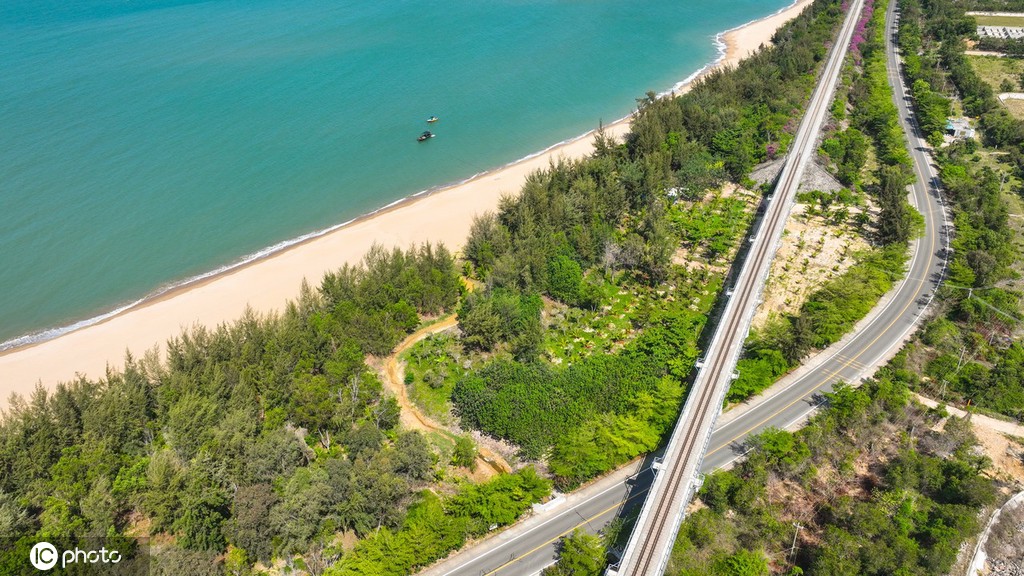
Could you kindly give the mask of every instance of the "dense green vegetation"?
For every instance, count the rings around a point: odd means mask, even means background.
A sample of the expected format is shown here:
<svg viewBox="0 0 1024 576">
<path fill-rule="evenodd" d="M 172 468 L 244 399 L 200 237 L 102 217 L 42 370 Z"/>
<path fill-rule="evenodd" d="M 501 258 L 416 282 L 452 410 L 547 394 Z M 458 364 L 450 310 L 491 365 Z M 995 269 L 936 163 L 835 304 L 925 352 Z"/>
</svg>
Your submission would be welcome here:
<svg viewBox="0 0 1024 576">
<path fill-rule="evenodd" d="M 507 342 L 511 351 L 517 359 L 527 361 L 535 358 L 539 352 L 542 339 L 542 328 L 540 323 L 541 299 L 536 295 L 525 295 L 504 289 L 497 289 L 483 293 L 470 294 L 463 302 L 458 314 L 459 325 L 462 332 L 462 342 L 467 348 L 488 351 L 492 350 L 498 342 Z"/>
<path fill-rule="evenodd" d="M 19 547 L 40 539 L 64 539 L 98 535 L 169 535 L 175 546 L 155 559 L 165 572 L 196 573 L 196 566 L 214 566 L 216 557 L 229 551 L 225 562 L 242 571 L 254 562 L 268 563 L 272 558 L 327 565 L 340 557 L 344 565 L 361 562 L 382 533 L 403 537 L 425 515 L 438 532 L 436 544 L 416 536 L 424 545 L 402 556 L 408 567 L 428 562 L 493 524 L 505 524 L 546 493 L 547 483 L 526 472 L 484 485 L 460 488 L 443 502 L 421 490 L 436 479 L 452 454 L 441 454 L 419 433 L 398 430 L 398 406 L 364 364 L 365 354 L 386 351 L 419 323 L 419 315 L 453 310 L 462 289 L 452 256 L 442 247 L 426 245 L 409 251 L 372 249 L 361 266 L 348 266 L 325 276 L 319 289 L 306 288 L 281 316 L 258 317 L 252 314 L 214 330 L 195 328 L 170 341 L 164 363 L 153 354 L 127 361 L 124 370 L 97 381 L 82 379 L 13 402 L 0 427 L 0 534 L 21 536 Z M 349 554 L 332 544 L 338 531 L 373 537 Z M 444 531 L 446 523 L 461 526 L 456 537 Z M 405 517 L 410 503 L 416 513 Z"/>
<path fill-rule="evenodd" d="M 774 318 L 749 338 L 738 366 L 739 377 L 730 388 L 726 401 L 737 402 L 761 392 L 794 367 L 812 350 L 825 348 L 845 335 L 904 274 L 908 241 L 915 233 L 915 214 L 906 199 L 906 187 L 912 180 L 909 170 L 910 160 L 887 78 L 884 50 L 884 29 L 885 1 L 869 1 L 856 31 L 847 66 L 850 88 L 846 96 L 852 109 L 851 120 L 855 126 L 837 131 L 823 142 L 823 150 L 835 165 L 838 177 L 843 183 L 859 188 L 863 185 L 881 207 L 876 227 L 875 240 L 880 246 L 855 256 L 856 263 L 841 275 L 825 282 L 802 304 L 798 313 Z M 880 164 L 872 174 L 864 175 L 869 151 Z M 846 106 L 842 93 L 836 102 Z M 861 70 L 858 76 L 849 70 Z M 842 201 L 842 193 L 835 196 Z"/>
<path fill-rule="evenodd" d="M 912 383 L 932 395 L 963 403 L 967 402 L 1018 418 L 1024 416 L 1024 384 L 1020 343 L 1013 343 L 1024 318 L 1020 292 L 1011 285 L 1020 273 L 1020 232 L 1011 224 L 1007 208 L 1013 195 L 1020 197 L 1024 162 L 1024 121 L 1011 118 L 964 56 L 962 38 L 974 33 L 973 19 L 962 15 L 965 10 L 978 9 L 974 3 L 948 0 L 900 0 L 904 15 L 899 40 L 904 50 L 914 56 L 906 71 L 917 82 L 927 82 L 936 93 L 951 84 L 957 88 L 966 112 L 979 116 L 984 148 L 973 141 L 960 142 L 939 150 L 936 156 L 945 193 L 953 209 L 954 232 L 946 283 L 939 293 L 940 315 L 925 328 L 916 344 L 912 358 L 923 368 L 923 376 Z"/>
<path fill-rule="evenodd" d="M 845 186 L 853 186 L 860 183 L 863 179 L 862 172 L 865 166 L 869 144 L 869 140 L 865 134 L 856 128 L 850 127 L 837 132 L 833 136 L 826 138 L 823 142 L 822 148 L 829 157 L 837 166 L 837 177 Z"/>
<path fill-rule="evenodd" d="M 861 72 L 850 90 L 850 101 L 854 109 L 852 120 L 873 140 L 880 164 L 910 166 L 910 158 L 905 146 L 905 138 L 899 124 L 897 110 L 888 81 L 884 48 L 885 44 L 884 31 L 885 13 L 888 1 L 877 1 L 866 2 L 865 17 L 858 29 L 852 49 L 854 59 L 860 61 Z"/>
<path fill-rule="evenodd" d="M 752 216 L 750 202 L 746 199 L 733 196 L 726 197 L 715 193 L 709 200 L 691 204 L 680 202 L 673 205 L 669 212 L 669 220 L 673 228 L 678 235 L 683 246 L 691 256 L 700 261 L 715 263 L 721 258 L 734 250 L 741 231 L 747 230 Z"/>
<path fill-rule="evenodd" d="M 673 310 L 651 316 L 641 335 L 616 355 L 592 355 L 570 366 L 560 368 L 541 363 L 518 363 L 501 358 L 462 378 L 455 387 L 453 401 L 464 424 L 516 443 L 524 457 L 536 458 L 554 444 L 550 468 L 562 482 L 571 485 L 656 447 L 662 435 L 674 421 L 682 395 L 683 380 L 698 355 L 694 340 L 705 317 L 688 311 Z"/>
<path fill-rule="evenodd" d="M 825 58 L 835 27 L 842 17 L 839 4 L 832 2 L 814 2 L 805 14 L 776 32 L 773 46 L 743 61 L 735 70 L 714 72 L 682 97 L 648 102 L 634 124 L 628 145 L 631 157 L 645 156 L 648 162 L 657 161 L 662 169 L 654 174 L 659 178 L 676 177 L 674 184 L 686 192 L 698 194 L 703 190 L 691 185 L 695 176 L 698 182 L 713 182 L 721 172 L 738 181 L 746 177 L 756 163 L 773 158 L 784 152 L 793 135 L 798 119 L 794 113 L 808 97 L 815 83 L 817 66 Z"/>
<path fill-rule="evenodd" d="M 799 112 L 814 86 L 816 70 L 826 55 L 826 45 L 842 15 L 837 2 L 821 0 L 776 34 L 775 44 L 741 63 L 736 69 L 711 73 L 684 95 L 668 99 L 643 98 L 632 131 L 623 146 L 601 139 L 594 158 L 578 162 L 564 162 L 532 176 L 520 196 L 504 200 L 497 214 L 483 216 L 475 222 L 465 253 L 475 275 L 488 286 L 479 301 L 499 300 L 507 314 L 489 313 L 481 323 L 471 307 L 460 314 L 463 349 L 487 350 L 495 355 L 459 378 L 452 392 L 452 403 L 463 424 L 517 444 L 523 458 L 546 456 L 558 484 L 569 487 L 657 446 L 674 419 L 683 395 L 683 382 L 697 356 L 696 340 L 713 303 L 709 297 L 721 284 L 725 270 L 702 266 L 688 268 L 672 264 L 671 257 L 678 249 L 711 265 L 734 250 L 750 221 L 753 202 L 741 197 L 706 192 L 729 179 L 744 181 L 753 165 L 782 153 L 792 137 Z M 546 358 L 538 358 L 533 343 L 550 338 L 535 333 L 536 306 L 529 308 L 530 329 L 504 332 L 525 316 L 521 302 L 535 302 L 538 293 L 550 299 L 549 311 L 561 314 L 562 306 L 590 311 L 599 340 L 616 331 L 621 339 L 599 349 L 610 354 L 578 349 L 556 334 L 557 346 L 543 346 Z M 629 318 L 630 328 L 625 334 L 613 318 L 601 314 L 617 292 L 632 293 L 639 302 L 632 310 L 621 310 L 619 321 Z M 518 339 L 525 335 L 531 344 L 525 347 Z"/>
<path fill-rule="evenodd" d="M 975 47 L 979 50 L 991 51 L 1003 53 L 1011 57 L 1020 58 L 1024 57 L 1024 39 L 1008 39 L 989 37 L 980 37 Z"/>
<path fill-rule="evenodd" d="M 550 493 L 550 482 L 539 477 L 531 467 L 520 472 L 499 477 L 485 484 L 464 486 L 456 495 L 444 501 L 429 490 L 423 492 L 414 505 L 410 506 L 401 527 L 393 532 L 385 527 L 359 543 L 351 553 L 345 555 L 324 573 L 328 576 L 401 576 L 444 556 L 449 552 L 462 546 L 468 537 L 478 537 L 497 527 L 512 523 L 532 504 Z"/>
<path fill-rule="evenodd" d="M 979 530 L 978 509 L 994 500 L 994 485 L 981 474 L 991 462 L 973 450 L 976 443 L 967 421 L 950 418 L 941 433 L 930 429 L 940 416 L 909 400 L 903 356 L 858 390 L 844 385 L 828 395 L 829 407 L 797 433 L 771 429 L 750 441 L 748 459 L 731 471 L 718 471 L 707 478 L 698 496 L 707 507 L 687 516 L 679 533 L 667 574 L 680 575 L 770 574 L 797 574 L 835 576 L 928 575 L 948 573 L 962 542 Z"/>
<path fill-rule="evenodd" d="M 966 0 L 961 3 L 964 10 L 979 11 L 1004 11 L 1002 12 L 1024 11 L 1024 0 Z"/>
</svg>

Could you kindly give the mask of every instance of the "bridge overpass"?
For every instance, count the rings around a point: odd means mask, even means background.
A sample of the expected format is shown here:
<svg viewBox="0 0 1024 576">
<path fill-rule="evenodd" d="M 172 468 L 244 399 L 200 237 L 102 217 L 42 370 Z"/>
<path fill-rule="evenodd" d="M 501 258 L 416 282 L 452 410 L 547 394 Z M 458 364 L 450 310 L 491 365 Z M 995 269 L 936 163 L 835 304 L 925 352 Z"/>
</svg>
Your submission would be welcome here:
<svg viewBox="0 0 1024 576">
<path fill-rule="evenodd" d="M 698 363 L 699 372 L 665 450 L 663 460 L 654 464 L 656 475 L 620 562 L 608 569 L 607 574 L 618 576 L 644 576 L 663 573 L 686 508 L 700 482 L 699 471 L 729 384 L 736 377 L 735 368 L 740 355 L 806 165 L 814 153 L 821 125 L 829 109 L 843 61 L 851 41 L 855 25 L 863 9 L 863 0 L 854 0 L 851 4 L 796 135 L 768 206 L 734 286 L 728 293 L 729 299 L 702 362 Z"/>
</svg>

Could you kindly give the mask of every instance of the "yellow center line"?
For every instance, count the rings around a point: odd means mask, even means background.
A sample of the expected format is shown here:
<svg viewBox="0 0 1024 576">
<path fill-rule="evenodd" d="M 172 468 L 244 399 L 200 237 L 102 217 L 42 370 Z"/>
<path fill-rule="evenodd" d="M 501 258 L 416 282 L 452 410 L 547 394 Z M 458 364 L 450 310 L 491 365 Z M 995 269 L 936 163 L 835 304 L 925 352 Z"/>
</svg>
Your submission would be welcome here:
<svg viewBox="0 0 1024 576">
<path fill-rule="evenodd" d="M 925 285 L 922 279 L 913 295 L 900 312 L 879 335 L 866 345 L 861 347 L 859 352 L 851 358 L 847 360 L 838 368 L 833 371 L 824 379 L 810 390 L 777 411 L 771 414 L 753 426 L 736 435 L 724 444 L 708 452 L 709 455 L 716 453 L 752 431 L 797 403 L 803 400 L 810 394 L 815 392 L 830 381 L 834 376 L 854 363 L 872 346 L 881 338 L 887 335 L 888 331 L 898 322 L 904 319 L 903 316 L 906 312 L 917 300 Z M 930 180 L 925 179 L 921 166 L 915 161 L 915 170 L 918 175 L 920 184 L 925 187 L 925 196 L 926 195 Z M 935 254 L 936 234 L 931 234 L 930 240 L 929 254 Z M 935 216 L 929 205 L 929 215 Z M 837 354 L 830 359 L 843 357 Z"/>
<path fill-rule="evenodd" d="M 557 535 L 519 556 L 486 573 L 486 576 L 490 576 L 526 558 L 575 530 L 647 492 L 650 488 L 645 488 L 625 500 L 618 502 Z M 813 393 L 841 371 L 855 362 L 861 355 L 884 335 L 896 322 L 900 320 L 906 311 L 916 300 L 921 290 L 920 285 L 911 300 L 906 304 L 897 317 L 886 328 L 881 334 L 874 339 L 855 356 L 847 361 L 839 368 L 828 375 L 826 379 L 809 391 Z M 708 452 L 709 455 L 719 451 L 726 446 L 755 429 L 768 420 L 783 412 L 797 402 L 805 398 L 808 394 L 806 393 L 799 398 L 773 413 L 757 424 L 732 438 L 722 446 Z M 930 243 L 934 248 L 934 236 Z"/>
<path fill-rule="evenodd" d="M 905 313 L 917 300 L 924 286 L 925 281 L 921 280 L 912 298 L 908 301 L 895 318 L 891 321 L 881 333 L 860 349 L 856 355 L 846 360 L 841 366 L 830 373 L 823 381 L 801 396 L 768 416 L 753 426 L 738 434 L 721 446 L 708 452 L 707 455 L 714 454 L 786 410 L 823 386 L 828 383 L 830 379 L 846 368 L 852 365 L 856 368 L 867 369 L 866 365 L 857 361 L 863 354 L 889 331 L 898 321 L 902 320 Z M 537 546 L 520 556 L 508 561 L 488 573 L 484 576 L 491 576 L 533 554 L 575 530 L 615 509 L 647 492 L 650 488 L 645 488 L 625 500 L 618 502 Z M 920 183 L 925 186 L 926 194 L 928 185 L 919 165 L 915 161 L 915 167 L 920 179 Z M 936 237 L 931 235 L 929 253 L 934 253 Z M 843 355 L 836 354 L 831 359 L 846 359 Z M 929 215 L 934 214 L 929 208 Z M 915 279 L 908 276 L 908 280 Z"/>
<path fill-rule="evenodd" d="M 596 519 L 631 501 L 649 491 L 649 487 L 641 490 L 624 500 L 620 501 L 564 531 L 521 555 L 508 561 L 491 571 L 486 573 L 485 576 L 491 576 L 508 567 L 526 558 L 551 544 L 575 530 Z"/>
<path fill-rule="evenodd" d="M 849 358 L 846 356 L 841 354 L 837 354 L 832 358 L 842 361 L 846 361 L 850 365 L 856 368 L 862 369 L 866 369 L 868 367 L 863 363 L 858 361 L 854 358 Z"/>
</svg>

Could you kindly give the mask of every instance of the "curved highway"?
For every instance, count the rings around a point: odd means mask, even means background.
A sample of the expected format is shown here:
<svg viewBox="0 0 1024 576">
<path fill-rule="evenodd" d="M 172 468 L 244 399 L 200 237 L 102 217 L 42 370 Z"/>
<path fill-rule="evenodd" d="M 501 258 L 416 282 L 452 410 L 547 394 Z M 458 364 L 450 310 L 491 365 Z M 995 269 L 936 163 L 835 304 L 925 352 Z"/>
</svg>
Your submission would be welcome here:
<svg viewBox="0 0 1024 576">
<path fill-rule="evenodd" d="M 939 182 L 927 152 L 927 146 L 913 122 L 907 89 L 898 72 L 898 57 L 894 42 L 896 22 L 895 0 L 891 0 L 886 19 L 887 65 L 901 124 L 907 136 L 916 179 L 909 198 L 925 219 L 925 235 L 913 242 L 907 275 L 848 337 L 811 358 L 804 367 L 784 379 L 765 394 L 725 414 L 715 428 L 700 470 L 705 473 L 729 465 L 742 455 L 745 438 L 768 427 L 789 428 L 804 421 L 821 402 L 820 395 L 839 381 L 857 382 L 869 376 L 896 353 L 917 327 L 944 274 L 949 225 L 940 195 Z M 432 576 L 479 575 L 533 575 L 554 561 L 558 539 L 579 527 L 594 532 L 643 501 L 653 479 L 646 464 L 636 464 L 633 469 L 620 471 L 571 496 L 552 510 L 533 517 L 452 557 L 424 572 Z M 631 474 L 642 467 L 640 474 Z"/>
<path fill-rule="evenodd" d="M 697 374 L 664 452 L 663 460 L 653 466 L 658 470 L 619 562 L 608 568 L 608 576 L 640 576 L 661 575 L 665 570 L 686 508 L 700 484 L 701 465 L 708 448 L 727 391 L 737 375 L 735 371 L 766 283 L 803 175 L 814 154 L 822 125 L 828 113 L 845 57 L 864 4 L 863 0 L 854 0 L 849 5 L 798 129 L 758 228 L 753 236 L 749 253 L 741 261 L 740 269 L 714 333 L 705 351 L 704 361 L 697 364 Z"/>
<path fill-rule="evenodd" d="M 867 377 L 896 354 L 913 332 L 933 297 L 945 271 L 945 253 L 948 247 L 949 220 L 944 209 L 938 177 L 928 154 L 928 146 L 916 127 L 909 106 L 909 92 L 898 72 L 898 56 L 894 41 L 896 21 L 895 0 L 891 0 L 886 19 L 886 49 L 889 78 L 914 165 L 915 180 L 910 200 L 925 219 L 925 235 L 913 243 L 907 276 L 857 328 L 856 334 L 821 352 L 814 360 L 816 367 L 799 378 L 790 378 L 787 386 L 770 397 L 759 398 L 746 408 L 744 417 L 734 418 L 717 428 L 704 464 L 706 470 L 712 470 L 734 460 L 727 447 L 736 447 L 745 436 L 769 426 L 788 427 L 806 418 L 811 409 L 819 403 L 818 394 L 831 390 L 836 381 L 857 382 Z"/>
</svg>

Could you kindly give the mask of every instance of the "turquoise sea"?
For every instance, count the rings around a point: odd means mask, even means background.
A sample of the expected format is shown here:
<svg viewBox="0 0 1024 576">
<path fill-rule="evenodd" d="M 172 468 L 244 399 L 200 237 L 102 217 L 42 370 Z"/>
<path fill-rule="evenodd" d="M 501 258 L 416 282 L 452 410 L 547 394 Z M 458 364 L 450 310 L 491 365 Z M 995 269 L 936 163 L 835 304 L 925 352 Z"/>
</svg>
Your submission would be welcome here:
<svg viewBox="0 0 1024 576">
<path fill-rule="evenodd" d="M 715 34 L 776 11 L 790 0 L 221 0 L 199 1 L 111 0 L 10 0 L 0 3 L 0 336 L 1 348 L 50 336 L 197 276 L 255 257 L 302 235 L 336 225 L 407 196 L 490 170 L 628 114 L 646 90 L 664 91 L 716 58 Z M 415 139 L 435 113 L 437 138 L 419 145 Z"/>
</svg>

